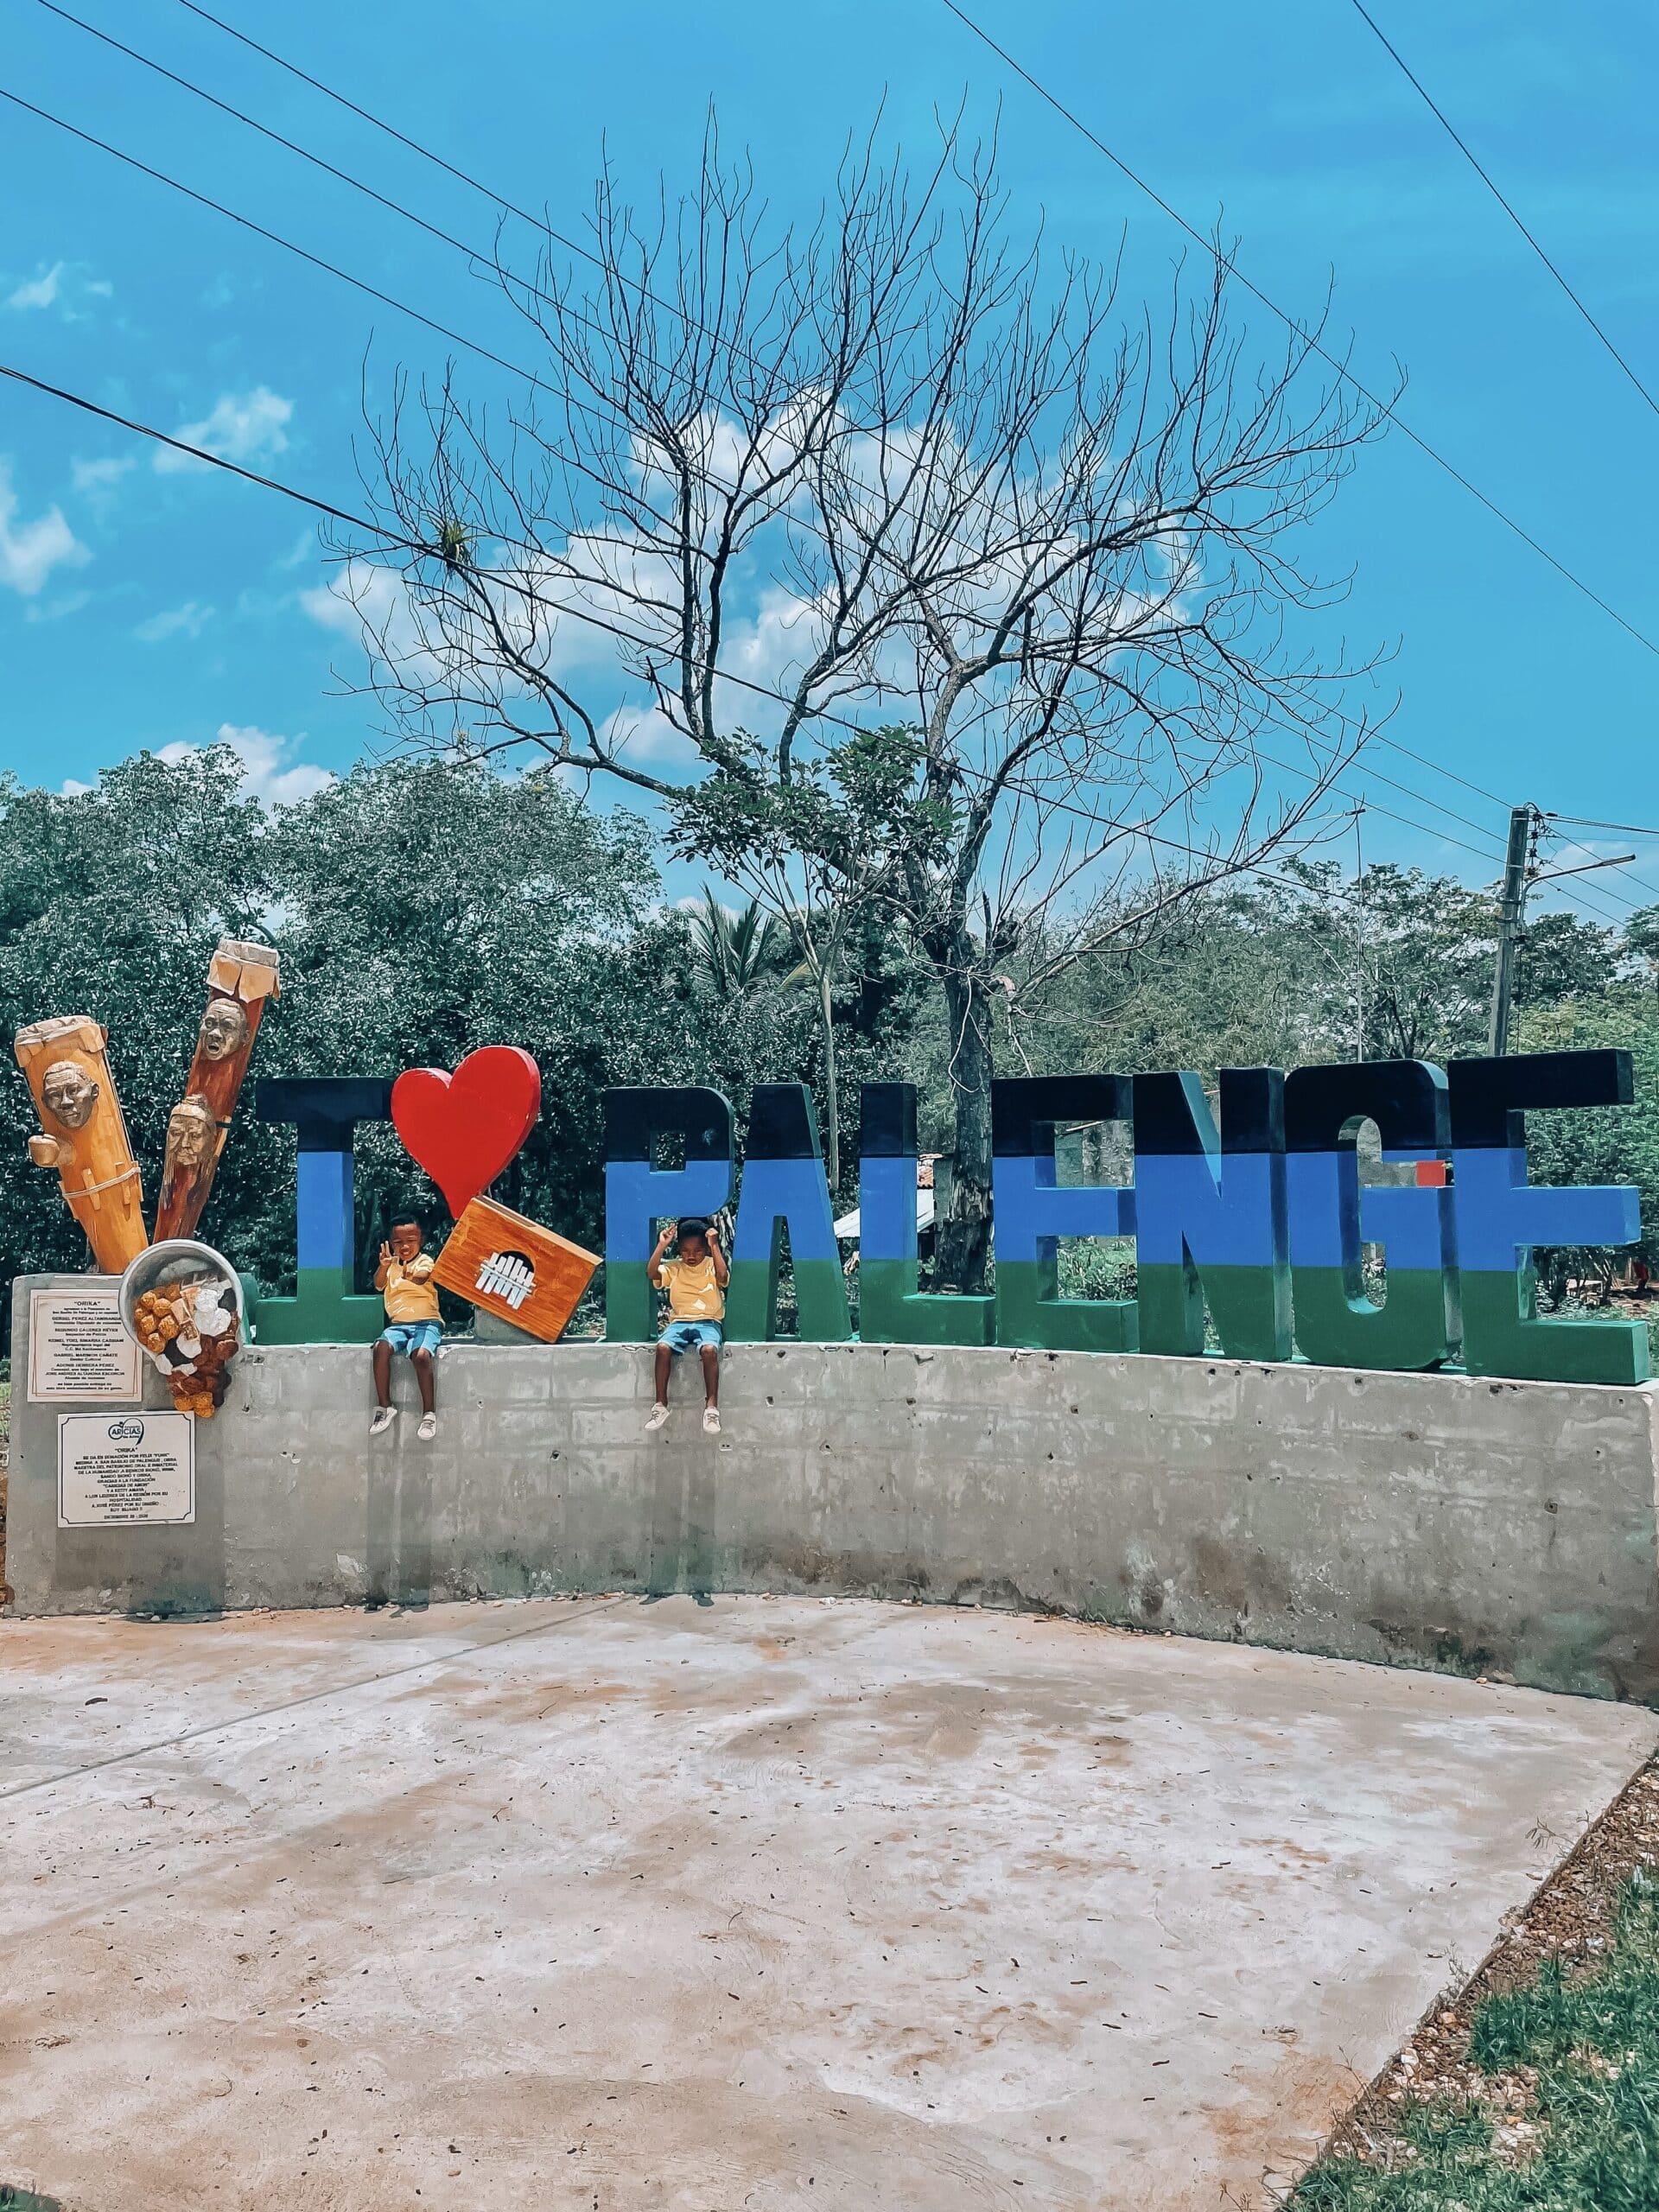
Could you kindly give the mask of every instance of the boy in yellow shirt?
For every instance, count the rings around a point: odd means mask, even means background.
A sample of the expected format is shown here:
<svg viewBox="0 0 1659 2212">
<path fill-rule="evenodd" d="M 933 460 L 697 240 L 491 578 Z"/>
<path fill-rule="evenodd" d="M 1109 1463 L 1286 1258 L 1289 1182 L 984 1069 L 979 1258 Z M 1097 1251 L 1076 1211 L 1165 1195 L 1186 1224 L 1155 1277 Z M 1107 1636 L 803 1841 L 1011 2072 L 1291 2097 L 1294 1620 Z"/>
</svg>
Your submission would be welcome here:
<svg viewBox="0 0 1659 2212">
<path fill-rule="evenodd" d="M 391 1243 L 382 1245 L 373 1284 L 384 1295 L 387 1325 L 373 1346 L 372 1371 L 378 1405 L 370 1426 L 370 1436 L 378 1436 L 390 1428 L 397 1414 L 389 1397 L 392 1352 L 408 1355 L 414 1369 L 423 1411 L 416 1435 L 428 1441 L 436 1434 L 437 1422 L 435 1407 L 434 1356 L 442 1338 L 442 1327 L 437 1288 L 432 1279 L 434 1259 L 423 1252 L 423 1225 L 412 1215 L 391 1224 Z"/>
<path fill-rule="evenodd" d="M 705 1389 L 704 1433 L 716 1435 L 721 1428 L 718 1399 L 725 1289 L 730 1269 L 711 1225 L 702 1218 L 688 1217 L 663 1230 L 648 1263 L 648 1279 L 654 1287 L 668 1290 L 669 1319 L 658 1344 L 655 1361 L 655 1403 L 645 1427 L 652 1432 L 661 1428 L 668 1419 L 668 1386 L 672 1361 L 680 1352 L 695 1351 L 699 1354 Z M 665 1257 L 669 1246 L 677 1241 L 678 1257 Z"/>
</svg>

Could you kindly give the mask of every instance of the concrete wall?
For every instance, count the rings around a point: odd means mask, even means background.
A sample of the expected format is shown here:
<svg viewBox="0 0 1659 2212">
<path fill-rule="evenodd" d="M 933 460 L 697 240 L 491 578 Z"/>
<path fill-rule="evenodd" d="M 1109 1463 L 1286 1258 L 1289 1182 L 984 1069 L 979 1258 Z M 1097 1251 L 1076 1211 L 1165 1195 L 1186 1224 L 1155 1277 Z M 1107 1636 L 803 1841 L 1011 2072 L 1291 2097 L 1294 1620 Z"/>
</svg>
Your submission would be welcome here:
<svg viewBox="0 0 1659 2212">
<path fill-rule="evenodd" d="M 367 1438 L 372 1397 L 366 1349 L 323 1346 L 244 1350 L 224 1412 L 198 1429 L 198 1521 L 191 1529 L 60 1533 L 54 1524 L 56 1407 L 26 1402 L 28 1293 L 43 1276 L 16 1284 L 8 1574 L 20 1613 L 305 1606 L 488 1594 L 632 1590 L 815 1591 L 1059 1610 L 1143 1627 L 1403 1664 L 1507 1675 L 1541 1687 L 1659 1700 L 1654 1390 L 1088 1354 L 817 1344 L 734 1347 L 724 1364 L 725 1434 L 702 1436 L 696 1379 L 682 1361 L 669 1428 L 647 1437 L 651 1356 L 642 1346 L 455 1344 L 439 1361 L 440 1438 L 416 1442 L 408 1367 L 397 1363 L 403 1416 L 388 1439 Z"/>
</svg>

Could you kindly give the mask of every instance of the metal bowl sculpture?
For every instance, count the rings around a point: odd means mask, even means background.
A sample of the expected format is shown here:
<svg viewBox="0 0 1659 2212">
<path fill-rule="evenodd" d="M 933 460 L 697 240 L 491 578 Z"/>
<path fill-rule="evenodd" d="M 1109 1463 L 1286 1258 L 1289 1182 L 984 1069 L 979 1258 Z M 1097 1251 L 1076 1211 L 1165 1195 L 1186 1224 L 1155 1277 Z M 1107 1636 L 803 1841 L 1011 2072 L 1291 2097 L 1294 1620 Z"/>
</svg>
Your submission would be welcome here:
<svg viewBox="0 0 1659 2212">
<path fill-rule="evenodd" d="M 166 1239 L 140 1254 L 124 1271 L 119 1290 L 119 1309 L 123 1325 L 168 1381 L 177 1409 L 201 1418 L 211 1418 L 228 1392 L 231 1362 L 241 1339 L 245 1301 L 240 1281 L 228 1260 L 208 1245 L 189 1239 Z"/>
</svg>

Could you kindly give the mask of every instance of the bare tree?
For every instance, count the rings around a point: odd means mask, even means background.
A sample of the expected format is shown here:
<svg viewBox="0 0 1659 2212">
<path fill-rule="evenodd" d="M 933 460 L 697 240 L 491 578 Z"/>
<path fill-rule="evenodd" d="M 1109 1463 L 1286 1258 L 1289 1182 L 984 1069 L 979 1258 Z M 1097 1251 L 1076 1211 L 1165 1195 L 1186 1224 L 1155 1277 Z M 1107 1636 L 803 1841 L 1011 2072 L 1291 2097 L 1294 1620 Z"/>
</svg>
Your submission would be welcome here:
<svg viewBox="0 0 1659 2212">
<path fill-rule="evenodd" d="M 772 230 L 747 168 L 724 162 L 711 128 L 693 190 L 641 219 L 601 177 L 581 273 L 544 238 L 528 267 L 498 250 L 498 282 L 540 340 L 537 383 L 500 423 L 455 387 L 399 385 L 372 432 L 366 485 L 385 541 L 337 544 L 338 589 L 362 615 L 375 688 L 407 738 L 487 753 L 519 746 L 660 798 L 682 843 L 726 868 L 815 944 L 826 1022 L 842 912 L 874 903 L 903 923 L 938 979 L 950 1018 L 956 1135 L 951 1212 L 940 1234 L 940 1279 L 968 1289 L 983 1283 L 988 1246 L 994 1007 L 1039 991 L 1071 961 L 1146 926 L 1173 903 L 1317 835 L 1321 798 L 1367 734 L 1345 702 L 1357 669 L 1321 658 L 1300 631 L 1337 594 L 1296 558 L 1298 542 L 1378 423 L 1322 358 L 1323 329 L 1290 336 L 1258 360 L 1228 321 L 1226 257 L 1175 272 L 1163 313 L 1120 314 L 1117 272 L 1013 245 L 991 156 L 945 128 L 936 162 L 920 180 L 861 149 L 814 225 Z"/>
</svg>

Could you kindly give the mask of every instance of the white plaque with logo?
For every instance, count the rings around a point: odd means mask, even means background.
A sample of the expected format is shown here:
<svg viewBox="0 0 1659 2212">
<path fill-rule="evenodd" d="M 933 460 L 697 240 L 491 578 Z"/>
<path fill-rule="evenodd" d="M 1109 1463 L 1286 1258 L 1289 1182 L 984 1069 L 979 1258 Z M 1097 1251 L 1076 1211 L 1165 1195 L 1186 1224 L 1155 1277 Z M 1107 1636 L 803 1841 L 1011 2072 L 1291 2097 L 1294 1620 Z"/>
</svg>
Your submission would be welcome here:
<svg viewBox="0 0 1659 2212">
<path fill-rule="evenodd" d="M 84 1288 L 35 1289 L 30 1294 L 28 1396 L 31 1402 L 96 1401 L 136 1404 L 141 1396 L 139 1347 L 121 1325 L 117 1287 L 89 1285 Z"/>
<path fill-rule="evenodd" d="M 173 1412 L 136 1412 L 125 1414 L 59 1414 L 58 1524 L 60 1529 L 189 1524 L 195 1519 L 193 1417 Z"/>
</svg>

